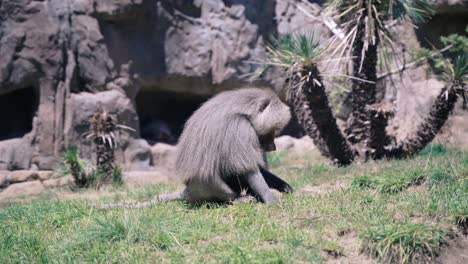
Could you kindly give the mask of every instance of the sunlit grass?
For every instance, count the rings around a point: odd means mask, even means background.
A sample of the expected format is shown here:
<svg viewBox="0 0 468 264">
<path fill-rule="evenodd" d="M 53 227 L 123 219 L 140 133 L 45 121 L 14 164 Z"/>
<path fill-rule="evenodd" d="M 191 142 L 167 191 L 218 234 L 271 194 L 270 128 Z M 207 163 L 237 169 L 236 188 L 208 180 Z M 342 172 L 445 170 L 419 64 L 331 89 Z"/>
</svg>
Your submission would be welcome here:
<svg viewBox="0 0 468 264">
<path fill-rule="evenodd" d="M 71 200 L 52 199 L 48 196 L 25 204 L 13 204 L 0 210 L 0 263 L 69 263 L 129 263 L 319 263 L 334 259 L 344 262 L 349 255 L 361 253 L 363 257 L 369 256 L 380 261 L 407 262 L 432 259 L 444 250 L 447 234 L 464 230 L 468 216 L 468 157 L 465 152 L 448 149 L 442 154 L 418 156 L 414 159 L 371 162 L 344 168 L 329 166 L 315 153 L 293 154 L 288 152 L 269 155 L 271 171 L 290 182 L 296 193 L 281 196 L 281 205 L 267 205 L 254 203 L 195 207 L 183 202 L 164 203 L 146 209 L 128 209 L 100 210 L 93 208 L 91 204 L 120 200 L 145 200 L 157 194 L 177 189 L 176 185 L 158 185 L 126 191 L 123 187 L 114 187 L 108 190 L 114 196 L 93 200 L 76 198 Z M 309 191 L 308 186 L 318 187 L 329 185 L 338 181 L 345 186 L 340 189 L 323 192 Z M 349 242 L 357 245 L 355 252 L 350 251 Z M 82 196 L 86 196 L 97 191 L 83 191 Z"/>
</svg>

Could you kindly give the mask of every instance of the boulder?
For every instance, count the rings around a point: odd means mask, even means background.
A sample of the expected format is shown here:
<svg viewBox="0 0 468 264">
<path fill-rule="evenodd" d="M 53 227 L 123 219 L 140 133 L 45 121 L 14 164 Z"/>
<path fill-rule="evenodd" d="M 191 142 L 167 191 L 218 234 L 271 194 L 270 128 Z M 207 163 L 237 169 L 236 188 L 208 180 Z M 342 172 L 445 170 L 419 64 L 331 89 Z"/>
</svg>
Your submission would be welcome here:
<svg viewBox="0 0 468 264">
<path fill-rule="evenodd" d="M 11 171 L 8 176 L 8 181 L 11 183 L 16 183 L 29 181 L 38 180 L 39 178 L 37 171 L 21 170 L 17 170 L 15 171 Z"/>
<path fill-rule="evenodd" d="M 28 169 L 30 166 L 33 150 L 31 143 L 28 138 L 16 138 L 11 140 L 0 141 L 0 170 L 9 170 Z"/>
<path fill-rule="evenodd" d="M 285 135 L 280 137 L 275 138 L 275 144 L 278 150 L 298 152 L 301 153 L 315 150 L 315 144 L 314 146 L 313 141 L 309 136 L 305 136 L 301 138 L 296 138 Z"/>
<path fill-rule="evenodd" d="M 8 174 L 11 172 L 7 171 L 0 171 L 0 188 L 2 188 L 8 185 L 9 183 L 8 178 Z"/>
<path fill-rule="evenodd" d="M 62 177 L 53 179 L 49 179 L 42 182 L 43 185 L 48 188 L 52 188 L 65 186 L 74 183 L 74 177 L 70 175 Z"/>
<path fill-rule="evenodd" d="M 149 185 L 174 182 L 177 182 L 177 178 L 169 172 L 165 170 L 160 169 L 156 169 L 151 171 L 136 171 L 124 172 L 122 176 L 123 183 L 127 186 L 135 186 L 137 187 Z"/>
<path fill-rule="evenodd" d="M 48 180 L 49 179 L 53 176 L 54 172 L 52 171 L 37 171 L 38 178 L 42 181 Z"/>
<path fill-rule="evenodd" d="M 31 181 L 13 184 L 10 185 L 0 193 L 0 201 L 3 201 L 16 198 L 24 197 L 32 195 L 37 195 L 43 193 L 46 189 L 42 182 L 38 180 L 34 181 Z"/>
<path fill-rule="evenodd" d="M 156 168 L 163 168 L 169 171 L 174 171 L 175 167 L 175 164 L 176 146 L 171 145 L 162 143 L 158 143 L 151 147 L 151 151 L 153 160 L 153 163 Z"/>
<path fill-rule="evenodd" d="M 151 148 L 147 141 L 143 139 L 130 139 L 129 144 L 125 151 L 125 155 L 126 167 L 129 170 L 139 170 L 137 171 L 152 170 L 152 157 Z"/>
<path fill-rule="evenodd" d="M 296 139 L 290 136 L 284 135 L 286 136 L 281 136 L 274 139 L 274 142 L 278 151 L 281 151 L 288 150 L 294 147 L 294 144 Z"/>
</svg>

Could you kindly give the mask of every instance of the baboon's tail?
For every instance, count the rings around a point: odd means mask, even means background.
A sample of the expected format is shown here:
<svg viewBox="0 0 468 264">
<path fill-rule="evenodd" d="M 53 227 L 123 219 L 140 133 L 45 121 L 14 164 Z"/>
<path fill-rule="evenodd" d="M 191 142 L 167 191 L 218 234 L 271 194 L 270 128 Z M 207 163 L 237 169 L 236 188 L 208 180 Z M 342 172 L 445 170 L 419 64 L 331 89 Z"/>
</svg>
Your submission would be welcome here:
<svg viewBox="0 0 468 264">
<path fill-rule="evenodd" d="M 171 193 L 158 195 L 157 197 L 151 200 L 143 202 L 135 203 L 122 203 L 106 204 L 94 205 L 95 208 L 103 209 L 120 208 L 132 208 L 130 209 L 143 208 L 148 207 L 161 202 L 176 201 L 185 200 L 185 191 L 179 191 Z"/>
</svg>

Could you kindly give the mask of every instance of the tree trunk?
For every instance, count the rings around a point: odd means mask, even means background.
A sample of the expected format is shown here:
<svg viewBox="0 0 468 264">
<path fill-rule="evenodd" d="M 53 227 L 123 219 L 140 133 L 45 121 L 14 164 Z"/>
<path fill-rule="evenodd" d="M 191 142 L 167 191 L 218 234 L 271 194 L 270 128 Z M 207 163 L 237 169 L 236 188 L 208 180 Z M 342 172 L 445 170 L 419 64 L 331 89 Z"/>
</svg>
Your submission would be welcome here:
<svg viewBox="0 0 468 264">
<path fill-rule="evenodd" d="M 432 141 L 443 126 L 453 110 L 458 97 L 455 90 L 451 88 L 444 88 L 439 94 L 431 108 L 428 116 L 418 127 L 414 135 L 410 136 L 407 140 L 402 142 L 395 148 L 390 150 L 387 155 L 388 156 L 400 158 L 413 156 L 417 154 L 427 145 Z"/>
<path fill-rule="evenodd" d="M 315 65 L 301 71 L 299 76 L 297 73 L 291 81 L 291 88 L 288 96 L 293 109 L 294 113 L 308 135 L 313 139 L 314 143 L 323 155 L 331 159 L 339 165 L 347 165 L 351 164 L 354 158 L 354 154 L 338 127 L 334 116 L 329 105 L 328 98 L 325 92 L 325 88 L 319 74 L 318 70 Z M 306 80 L 301 82 L 301 76 L 311 76 Z"/>
<path fill-rule="evenodd" d="M 348 119 L 346 132 L 348 140 L 355 145 L 365 141 L 369 138 L 369 117 L 366 111 L 366 106 L 376 103 L 377 59 L 377 50 L 379 42 L 376 30 L 374 33 L 376 40 L 374 44 L 369 43 L 367 50 L 363 53 L 365 38 L 365 22 L 367 15 L 367 1 L 362 1 L 363 13 L 358 25 L 356 39 L 353 45 L 352 55 L 353 57 L 353 76 L 360 79 L 369 81 L 374 83 L 365 82 L 354 79 L 352 81 L 352 87 L 350 97 L 350 103 L 352 108 L 350 118 Z"/>
<path fill-rule="evenodd" d="M 114 151 L 112 147 L 108 144 L 101 138 L 97 138 L 95 143 L 96 149 L 96 165 L 99 170 L 105 175 L 103 181 L 105 183 L 109 183 L 112 181 L 113 171 L 115 166 L 114 165 Z"/>
<path fill-rule="evenodd" d="M 367 110 L 369 115 L 370 123 L 370 129 L 369 138 L 367 148 L 370 150 L 368 158 L 376 159 L 380 159 L 384 157 L 386 150 L 384 148 L 392 143 L 392 138 L 387 134 L 386 129 L 388 125 L 389 120 L 394 116 L 395 110 L 392 104 L 379 103 L 368 106 Z"/>
</svg>

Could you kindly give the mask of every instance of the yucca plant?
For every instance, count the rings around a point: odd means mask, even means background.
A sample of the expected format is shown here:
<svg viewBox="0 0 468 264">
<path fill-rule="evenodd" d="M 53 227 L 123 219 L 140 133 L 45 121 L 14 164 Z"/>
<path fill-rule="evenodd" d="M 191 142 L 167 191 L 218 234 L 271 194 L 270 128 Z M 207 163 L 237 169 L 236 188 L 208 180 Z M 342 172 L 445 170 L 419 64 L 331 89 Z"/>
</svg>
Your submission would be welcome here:
<svg viewBox="0 0 468 264">
<path fill-rule="evenodd" d="M 96 160 L 96 170 L 103 174 L 99 179 L 104 183 L 108 183 L 112 181 L 116 167 L 114 163 L 114 150 L 118 143 L 116 134 L 119 129 L 132 130 L 132 128 L 119 124 L 118 125 L 116 116 L 100 108 L 95 114 L 93 114 L 89 120 L 90 127 L 88 132 L 84 135 L 86 139 L 91 140 L 95 148 Z"/>
<path fill-rule="evenodd" d="M 324 156 L 331 158 L 339 165 L 348 165 L 353 161 L 354 157 L 353 152 L 338 127 L 330 107 L 324 84 L 322 80 L 322 75 L 319 70 L 317 64 L 320 60 L 323 52 L 318 42 L 313 35 L 298 34 L 294 35 L 288 35 L 276 42 L 275 45 L 267 47 L 268 54 L 268 58 L 265 64 L 268 66 L 278 66 L 284 68 L 288 85 L 287 98 L 292 108 L 295 115 L 307 134 L 313 139 L 315 144 Z"/>
<path fill-rule="evenodd" d="M 420 152 L 426 145 L 432 141 L 445 123 L 454 108 L 456 103 L 460 97 L 465 105 L 468 97 L 468 90 L 467 86 L 468 78 L 468 54 L 462 54 L 456 58 L 454 62 L 451 62 L 446 59 L 443 60 L 441 79 L 447 84 L 440 92 L 432 106 L 429 114 L 417 129 L 414 135 L 410 136 L 407 140 L 403 142 L 395 149 L 392 151 L 398 156 L 411 156 Z"/>
<path fill-rule="evenodd" d="M 347 126 L 347 138 L 354 144 L 366 141 L 369 137 L 369 127 L 371 115 L 365 109 L 376 102 L 376 91 L 377 71 L 378 49 L 382 44 L 395 45 L 392 33 L 388 26 L 394 22 L 404 20 L 411 22 L 418 23 L 428 20 L 434 12 L 431 3 L 426 0 L 330 0 L 327 5 L 325 13 L 340 22 L 340 26 L 344 34 L 344 38 L 334 37 L 330 44 L 337 46 L 333 54 L 352 58 L 352 67 L 353 73 L 352 88 L 348 98 L 352 109 Z"/>
<path fill-rule="evenodd" d="M 334 0 L 327 6 L 335 18 L 341 20 L 341 30 L 346 34 L 338 34 L 328 45 L 338 44 L 336 48 L 331 49 L 331 54 L 341 53 L 339 57 L 328 60 L 323 60 L 325 52 L 312 35 L 299 34 L 286 36 L 267 48 L 266 68 L 273 66 L 284 68 L 285 76 L 288 86 L 288 100 L 298 120 L 306 132 L 313 140 L 323 155 L 330 158 L 340 165 L 350 164 L 356 157 L 378 159 L 386 157 L 394 157 L 398 158 L 413 156 L 423 149 L 435 136 L 447 119 L 458 98 L 462 98 L 464 106 L 467 100 L 466 78 L 468 69 L 466 54 L 462 55 L 453 63 L 443 63 L 444 69 L 441 78 L 447 84 L 437 98 L 428 116 L 419 127 L 415 135 L 404 141 L 400 142 L 387 134 L 386 128 L 395 111 L 395 107 L 391 104 L 376 103 L 375 88 L 377 65 L 377 50 L 383 44 L 393 45 L 393 34 L 388 26 L 396 21 L 423 22 L 430 18 L 433 12 L 429 1 L 418 0 L 414 1 L 394 0 Z M 331 74 L 323 74 L 319 71 L 318 63 L 334 60 L 346 60 L 351 57 L 353 72 L 352 76 L 342 75 L 352 80 L 350 95 L 352 99 L 352 113 L 347 125 L 347 137 L 344 137 L 337 125 L 336 120 L 331 110 L 322 77 Z M 340 43 L 335 41 L 341 36 Z M 327 57 L 331 57 L 327 50 Z"/>
</svg>

